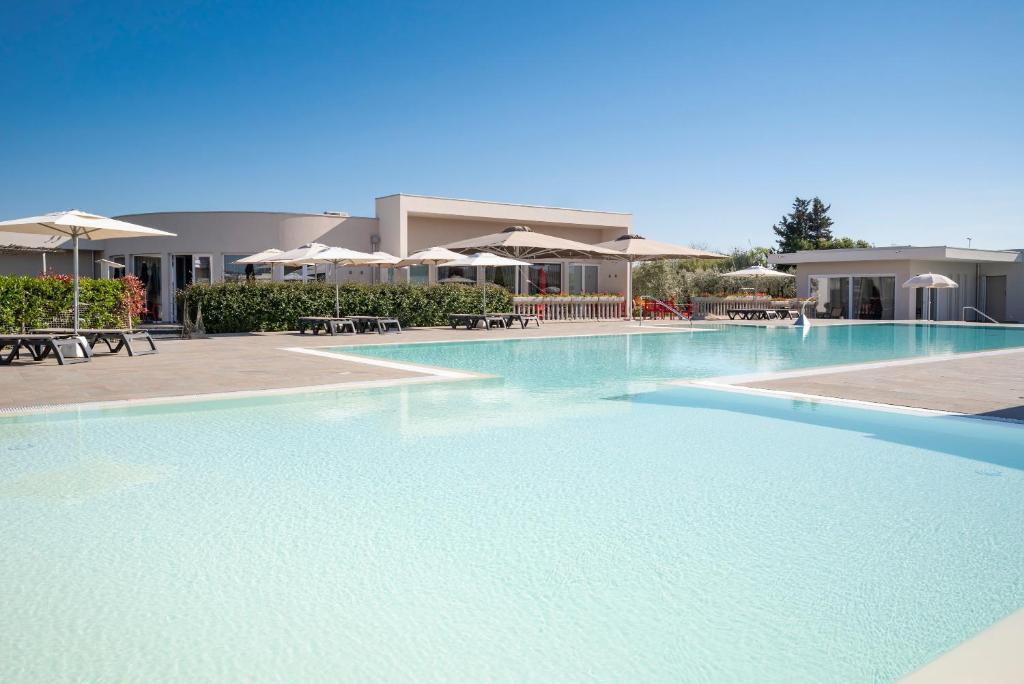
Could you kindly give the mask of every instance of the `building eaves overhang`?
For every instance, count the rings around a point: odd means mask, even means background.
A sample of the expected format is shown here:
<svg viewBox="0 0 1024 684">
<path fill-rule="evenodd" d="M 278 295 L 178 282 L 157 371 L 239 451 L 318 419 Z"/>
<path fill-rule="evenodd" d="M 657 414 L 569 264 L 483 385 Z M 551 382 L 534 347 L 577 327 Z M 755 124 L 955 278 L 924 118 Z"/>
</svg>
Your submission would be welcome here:
<svg viewBox="0 0 1024 684">
<path fill-rule="evenodd" d="M 794 253 L 774 254 L 768 256 L 769 263 L 783 265 L 797 265 L 806 263 L 884 261 L 936 261 L 1009 263 L 1022 260 L 1022 253 L 1014 250 L 988 250 L 942 246 L 895 246 L 889 247 L 799 251 Z"/>
</svg>

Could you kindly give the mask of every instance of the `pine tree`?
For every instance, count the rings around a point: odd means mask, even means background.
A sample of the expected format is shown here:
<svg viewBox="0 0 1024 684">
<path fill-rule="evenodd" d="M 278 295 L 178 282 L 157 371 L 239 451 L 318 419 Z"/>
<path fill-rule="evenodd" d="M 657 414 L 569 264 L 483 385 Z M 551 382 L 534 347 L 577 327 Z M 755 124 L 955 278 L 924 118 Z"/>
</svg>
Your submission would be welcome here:
<svg viewBox="0 0 1024 684">
<path fill-rule="evenodd" d="M 779 251 L 783 253 L 789 253 L 804 249 L 813 248 L 809 233 L 810 227 L 810 209 L 811 201 L 796 197 L 793 202 L 792 211 L 781 219 L 779 223 L 772 227 L 778 238 Z"/>
<path fill-rule="evenodd" d="M 818 249 L 827 248 L 833 241 L 833 235 L 831 229 L 834 220 L 827 214 L 832 205 L 825 205 L 818 197 L 814 197 L 811 203 L 808 219 L 808 225 L 806 238 Z"/>
</svg>

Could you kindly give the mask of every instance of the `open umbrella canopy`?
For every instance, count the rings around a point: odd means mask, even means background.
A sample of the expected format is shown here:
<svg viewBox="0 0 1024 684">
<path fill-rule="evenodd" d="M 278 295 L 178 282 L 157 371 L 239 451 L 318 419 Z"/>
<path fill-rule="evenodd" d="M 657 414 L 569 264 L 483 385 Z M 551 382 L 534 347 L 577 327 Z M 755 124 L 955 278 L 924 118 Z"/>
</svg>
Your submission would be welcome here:
<svg viewBox="0 0 1024 684">
<path fill-rule="evenodd" d="M 483 252 L 479 252 L 475 254 L 462 256 L 458 258 L 441 264 L 442 266 L 451 267 L 477 267 L 530 266 L 529 262 L 522 261 L 490 253 Z"/>
<path fill-rule="evenodd" d="M 399 267 L 404 267 L 416 265 L 436 265 L 459 258 L 463 255 L 445 248 L 436 246 L 416 252 L 404 258 L 396 264 Z"/>
<path fill-rule="evenodd" d="M 283 252 L 265 260 L 270 263 L 278 263 L 295 264 L 310 263 L 310 260 L 324 250 L 328 249 L 328 246 L 321 243 L 307 243 L 297 248 Z"/>
<path fill-rule="evenodd" d="M 61 235 L 71 237 L 73 245 L 73 329 L 77 333 L 80 325 L 79 314 L 79 240 L 83 238 L 94 240 L 135 237 L 175 237 L 173 233 L 134 224 L 77 210 L 69 210 L 31 217 L 0 222 L 0 232 L 28 234 Z"/>
<path fill-rule="evenodd" d="M 271 248 L 243 258 L 238 259 L 233 263 L 242 264 L 251 264 L 268 263 L 283 252 L 281 249 Z"/>
<path fill-rule="evenodd" d="M 376 251 L 370 254 L 376 259 L 369 263 L 377 265 L 397 265 L 401 260 L 400 258 L 382 251 Z"/>
<path fill-rule="evenodd" d="M 783 278 L 796 278 L 793 274 L 786 273 L 759 265 L 758 265 L 734 271 L 723 273 L 722 276 L 735 277 L 760 277 Z"/>
<path fill-rule="evenodd" d="M 727 258 L 723 254 L 651 240 L 635 234 L 621 236 L 611 241 L 600 243 L 594 246 L 607 249 L 627 261 L 645 261 L 650 260 L 695 258 L 700 259 L 712 259 Z"/>
<path fill-rule="evenodd" d="M 69 210 L 20 219 L 0 222 L 0 232 L 9 232 L 27 234 L 55 234 L 92 240 L 134 237 L 175 237 L 173 233 L 134 224 L 77 210 Z"/>
<path fill-rule="evenodd" d="M 907 289 L 918 288 L 935 288 L 939 289 L 956 288 L 960 286 L 957 283 L 944 275 L 932 273 L 924 273 L 911 278 L 902 284 L 902 287 Z"/>
<path fill-rule="evenodd" d="M 104 258 L 96 260 L 96 263 L 106 266 L 109 268 L 120 269 L 125 269 L 126 265 Z"/>
<path fill-rule="evenodd" d="M 291 259 L 291 263 L 318 264 L 331 264 L 335 265 L 342 264 L 368 264 L 375 263 L 376 257 L 371 254 L 340 247 L 328 247 L 317 251 L 307 258 Z"/>
<path fill-rule="evenodd" d="M 527 226 L 511 226 L 498 233 L 491 234 L 459 241 L 445 245 L 448 249 L 462 253 L 486 251 L 514 258 L 594 259 L 612 256 L 612 252 L 606 248 L 535 232 Z"/>
</svg>

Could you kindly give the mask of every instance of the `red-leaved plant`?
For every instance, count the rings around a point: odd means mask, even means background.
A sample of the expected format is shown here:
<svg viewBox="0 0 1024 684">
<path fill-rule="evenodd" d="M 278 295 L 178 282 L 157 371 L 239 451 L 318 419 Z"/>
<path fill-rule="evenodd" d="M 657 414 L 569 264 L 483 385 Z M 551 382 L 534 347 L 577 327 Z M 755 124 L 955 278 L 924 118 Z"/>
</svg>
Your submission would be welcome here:
<svg viewBox="0 0 1024 684">
<path fill-rule="evenodd" d="M 146 308 L 146 290 L 140 279 L 134 275 L 129 274 L 120 279 L 124 286 L 124 289 L 119 307 L 119 315 L 123 317 L 130 325 L 139 318 Z"/>
</svg>

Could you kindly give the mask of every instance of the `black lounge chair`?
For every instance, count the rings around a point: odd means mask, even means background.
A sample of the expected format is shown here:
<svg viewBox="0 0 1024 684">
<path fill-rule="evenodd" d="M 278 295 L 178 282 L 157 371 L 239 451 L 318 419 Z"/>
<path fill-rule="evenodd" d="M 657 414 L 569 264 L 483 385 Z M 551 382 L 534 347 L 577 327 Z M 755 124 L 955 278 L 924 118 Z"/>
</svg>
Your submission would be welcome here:
<svg viewBox="0 0 1024 684">
<path fill-rule="evenodd" d="M 21 350 L 28 351 L 33 361 L 41 361 L 52 355 L 60 365 L 90 361 L 92 354 L 91 350 L 81 337 L 68 334 L 23 333 L 0 335 L 0 365 L 10 365 L 15 359 L 19 359 Z M 81 357 L 65 357 L 60 347 L 61 342 L 72 341 L 83 352 Z M 10 351 L 5 354 L 4 350 L 10 346 Z"/>
<path fill-rule="evenodd" d="M 505 322 L 505 327 L 510 327 L 517 321 L 524 330 L 530 322 L 534 322 L 538 328 L 541 326 L 541 321 L 539 316 L 535 314 L 501 313 L 496 315 L 502 316 Z"/>
<path fill-rule="evenodd" d="M 129 356 L 145 355 L 158 353 L 157 347 L 149 332 L 144 330 L 91 328 L 89 329 L 79 329 L 78 334 L 87 339 L 89 355 L 93 354 L 97 345 L 101 342 L 105 344 L 109 353 L 118 354 L 122 349 L 126 350 Z M 33 333 L 69 336 L 75 334 L 72 328 L 42 328 L 32 330 Z M 137 349 L 132 344 L 139 341 L 147 344 L 149 348 Z"/>
<path fill-rule="evenodd" d="M 300 334 L 305 334 L 307 328 L 311 328 L 314 335 L 317 335 L 321 329 L 327 334 L 333 335 L 338 334 L 357 334 L 356 326 L 353 320 L 347 317 L 323 317 L 312 316 L 308 317 L 300 317 L 298 320 Z"/>
</svg>

